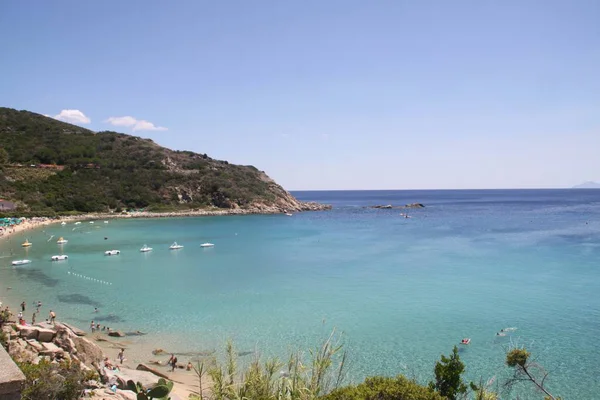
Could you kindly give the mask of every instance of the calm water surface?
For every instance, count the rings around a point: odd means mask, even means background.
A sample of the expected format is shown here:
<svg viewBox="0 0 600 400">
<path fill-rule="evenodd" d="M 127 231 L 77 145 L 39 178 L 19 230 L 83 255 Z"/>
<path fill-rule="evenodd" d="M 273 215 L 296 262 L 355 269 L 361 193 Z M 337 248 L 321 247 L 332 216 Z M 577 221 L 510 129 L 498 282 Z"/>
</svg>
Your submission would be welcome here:
<svg viewBox="0 0 600 400">
<path fill-rule="evenodd" d="M 600 332 L 600 190 L 517 190 L 509 191 L 410 191 L 296 192 L 297 198 L 334 204 L 334 211 L 272 216 L 245 216 L 113 221 L 52 226 L 0 241 L 0 298 L 9 297 L 14 304 L 42 300 L 45 314 L 52 307 L 60 318 L 86 327 L 92 319 L 117 330 L 149 332 L 146 336 L 126 339 L 140 344 L 139 360 L 147 360 L 150 348 L 161 347 L 174 352 L 209 352 L 221 347 L 231 337 L 240 351 L 259 350 L 268 355 L 285 355 L 292 349 L 314 347 L 334 328 L 342 332 L 351 359 L 350 378 L 356 380 L 372 374 L 406 374 L 425 382 L 431 378 L 434 362 L 466 336 L 473 342 L 461 352 L 470 380 L 495 378 L 500 384 L 507 375 L 502 356 L 511 343 L 527 346 L 550 371 L 549 388 L 567 399 L 595 399 L 599 393 L 600 351 L 596 338 Z M 402 204 L 421 201 L 427 208 L 410 210 L 411 219 L 401 218 L 399 210 L 372 210 L 364 206 L 378 204 Z M 62 252 L 55 242 L 62 235 L 70 242 L 62 248 L 69 261 L 50 263 L 49 257 Z M 505 327 L 519 328 L 509 337 L 495 337 L 496 332 Z M 33 264 L 12 268 L 10 260 L 32 258 Z M 104 257 L 104 250 L 121 249 L 121 256 Z M 25 236 L 35 244 L 28 250 L 19 247 Z M 174 240 L 186 247 L 174 252 L 167 248 Z M 155 249 L 150 253 L 138 252 L 144 243 Z M 215 248 L 199 248 L 202 242 L 214 242 Z M 524 398 L 543 398 L 526 392 Z M 504 398 L 517 397 L 514 391 Z"/>
</svg>

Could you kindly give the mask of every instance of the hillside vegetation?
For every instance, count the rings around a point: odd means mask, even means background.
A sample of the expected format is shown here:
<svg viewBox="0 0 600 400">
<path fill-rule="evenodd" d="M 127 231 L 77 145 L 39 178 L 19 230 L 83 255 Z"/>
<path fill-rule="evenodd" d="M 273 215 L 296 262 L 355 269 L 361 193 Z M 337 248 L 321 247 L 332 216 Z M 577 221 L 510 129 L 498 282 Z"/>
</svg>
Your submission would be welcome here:
<svg viewBox="0 0 600 400">
<path fill-rule="evenodd" d="M 0 197 L 16 202 L 20 209 L 35 212 L 103 212 L 124 209 L 172 210 L 214 207 L 225 209 L 243 208 L 259 212 L 272 212 L 312 208 L 298 201 L 261 171 L 252 166 L 239 166 L 188 151 L 173 151 L 158 145 L 151 140 L 110 131 L 95 132 L 31 112 L 0 107 Z"/>
</svg>

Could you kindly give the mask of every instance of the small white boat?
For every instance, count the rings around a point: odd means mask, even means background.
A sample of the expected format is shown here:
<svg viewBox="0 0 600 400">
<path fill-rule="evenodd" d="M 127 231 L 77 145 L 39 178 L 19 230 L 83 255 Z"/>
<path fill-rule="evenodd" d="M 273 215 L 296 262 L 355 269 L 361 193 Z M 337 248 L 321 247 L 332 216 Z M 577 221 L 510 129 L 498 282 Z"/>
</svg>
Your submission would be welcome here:
<svg viewBox="0 0 600 400">
<path fill-rule="evenodd" d="M 153 250 L 150 246 L 149 248 L 145 243 L 144 245 L 140 250 L 140 252 L 149 252 Z"/>
<path fill-rule="evenodd" d="M 293 214 L 289 213 L 285 213 L 286 216 L 293 216 Z"/>
<path fill-rule="evenodd" d="M 79 225 L 82 223 L 79 221 L 77 222 L 75 222 L 74 225 Z"/>
<path fill-rule="evenodd" d="M 108 250 L 107 252 L 106 250 L 104 254 L 108 256 L 117 255 L 121 254 L 120 253 L 120 250 Z"/>
<path fill-rule="evenodd" d="M 94 224 L 94 221 L 90 221 L 89 224 Z"/>
<path fill-rule="evenodd" d="M 105 225 L 106 224 L 110 223 L 108 221 L 104 221 Z"/>
<path fill-rule="evenodd" d="M 31 260 L 24 259 L 22 260 L 18 260 L 12 261 L 11 265 L 21 265 L 28 264 L 32 262 Z"/>
<path fill-rule="evenodd" d="M 67 240 L 62 237 L 60 237 L 58 241 L 57 239 L 57 244 L 64 244 L 68 243 L 68 240 Z"/>
<path fill-rule="evenodd" d="M 63 226 L 67 224 L 64 220 L 61 224 L 62 226 L 63 224 Z"/>
<path fill-rule="evenodd" d="M 200 247 L 204 247 L 205 248 L 210 247 L 214 247 L 214 244 L 210 243 L 204 243 L 200 245 Z"/>
<path fill-rule="evenodd" d="M 177 242 L 175 242 L 168 248 L 172 250 L 180 249 L 184 247 L 183 245 L 178 245 Z"/>
<path fill-rule="evenodd" d="M 51 257 L 51 261 L 55 261 L 66 260 L 68 259 L 68 255 L 55 255 Z"/>
</svg>

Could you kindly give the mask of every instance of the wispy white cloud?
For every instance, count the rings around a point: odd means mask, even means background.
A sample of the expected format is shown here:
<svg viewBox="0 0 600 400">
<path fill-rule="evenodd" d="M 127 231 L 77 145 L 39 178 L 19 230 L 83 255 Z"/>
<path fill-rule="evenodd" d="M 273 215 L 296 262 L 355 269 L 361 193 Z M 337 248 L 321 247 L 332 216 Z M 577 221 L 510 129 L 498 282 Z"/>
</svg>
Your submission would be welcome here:
<svg viewBox="0 0 600 400">
<path fill-rule="evenodd" d="M 115 126 L 131 127 L 133 131 L 165 131 L 169 129 L 161 126 L 157 126 L 150 122 L 145 120 L 139 120 L 131 116 L 124 116 L 120 117 L 111 117 L 104 121 L 105 122 Z"/>
<path fill-rule="evenodd" d="M 107 123 L 109 123 L 115 126 L 133 126 L 135 125 L 137 121 L 134 117 L 128 116 L 125 116 L 121 117 L 111 117 L 104 121 Z"/>
<path fill-rule="evenodd" d="M 55 119 L 66 122 L 76 124 L 89 124 L 91 121 L 82 111 L 74 109 L 63 109 L 61 112 L 53 117 Z"/>
</svg>

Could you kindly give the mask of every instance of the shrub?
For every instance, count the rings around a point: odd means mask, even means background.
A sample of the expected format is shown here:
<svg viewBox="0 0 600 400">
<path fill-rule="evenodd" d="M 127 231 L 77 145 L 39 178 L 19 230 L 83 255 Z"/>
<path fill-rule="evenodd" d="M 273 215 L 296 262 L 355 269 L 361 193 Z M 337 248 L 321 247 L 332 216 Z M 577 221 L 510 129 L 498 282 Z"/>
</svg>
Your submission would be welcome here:
<svg viewBox="0 0 600 400">
<path fill-rule="evenodd" d="M 362 383 L 356 386 L 349 386 L 338 389 L 320 398 L 322 400 L 444 400 L 445 398 L 438 393 L 400 375 L 394 378 L 390 377 L 372 377 L 368 378 Z"/>
<path fill-rule="evenodd" d="M 67 400 L 75 400 L 79 399 L 84 389 L 84 383 L 86 376 L 86 372 L 81 369 L 79 364 L 63 361 L 57 364 L 53 364 L 49 361 L 44 359 L 37 364 L 29 363 L 18 363 L 19 367 L 25 375 L 26 379 L 24 387 L 21 396 L 22 400 L 56 399 Z"/>
</svg>

